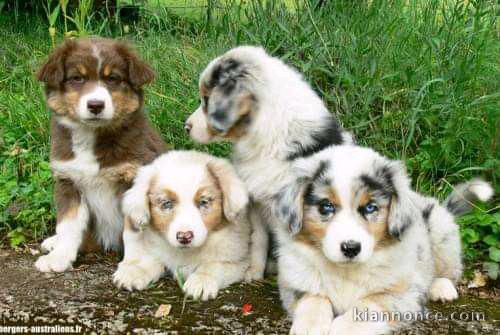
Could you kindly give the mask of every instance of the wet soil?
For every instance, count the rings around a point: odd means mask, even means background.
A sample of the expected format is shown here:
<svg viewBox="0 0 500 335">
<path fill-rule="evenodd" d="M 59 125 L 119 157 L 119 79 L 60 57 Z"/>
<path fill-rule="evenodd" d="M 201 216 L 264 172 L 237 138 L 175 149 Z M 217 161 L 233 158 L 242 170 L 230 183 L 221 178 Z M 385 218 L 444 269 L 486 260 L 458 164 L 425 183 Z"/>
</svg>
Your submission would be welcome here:
<svg viewBox="0 0 500 335">
<path fill-rule="evenodd" d="M 182 292 L 173 279 L 165 277 L 145 291 L 129 292 L 115 288 L 112 283 L 111 276 L 119 260 L 117 256 L 92 254 L 81 256 L 72 271 L 60 274 L 45 274 L 37 272 L 33 266 L 36 257 L 29 254 L 0 249 L 0 326 L 11 325 L 80 325 L 85 333 L 156 333 L 189 334 L 195 333 L 286 334 L 290 326 L 290 321 L 281 307 L 277 287 L 274 280 L 251 284 L 236 284 L 221 292 L 217 299 L 207 302 L 198 302 L 184 299 Z M 452 304 L 431 304 L 429 310 L 442 312 L 444 317 L 457 316 L 463 311 L 469 320 L 425 321 L 416 322 L 399 334 L 500 334 L 500 297 L 495 292 L 486 296 L 465 292 L 459 300 Z M 166 316 L 156 318 L 155 313 L 161 304 L 172 305 L 171 312 Z M 250 313 L 244 313 L 242 307 L 249 308 L 249 303 L 252 309 Z"/>
</svg>

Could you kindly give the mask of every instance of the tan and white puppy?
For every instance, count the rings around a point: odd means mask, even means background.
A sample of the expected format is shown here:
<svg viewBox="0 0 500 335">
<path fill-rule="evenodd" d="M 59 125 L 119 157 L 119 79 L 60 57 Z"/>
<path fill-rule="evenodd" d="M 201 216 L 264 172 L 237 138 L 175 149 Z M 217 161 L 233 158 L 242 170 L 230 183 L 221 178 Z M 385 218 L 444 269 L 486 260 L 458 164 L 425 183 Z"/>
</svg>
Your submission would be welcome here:
<svg viewBox="0 0 500 335">
<path fill-rule="evenodd" d="M 310 157 L 296 161 L 294 180 L 276 196 L 274 211 L 283 224 L 278 228 L 279 250 L 279 283 L 282 302 L 293 318 L 291 334 L 383 334 L 392 332 L 403 324 L 396 319 L 384 319 L 383 313 L 399 313 L 403 321 L 403 313 L 416 313 L 423 310 L 428 296 L 433 300 L 448 301 L 458 297 L 455 284 L 460 277 L 462 268 L 459 230 L 452 216 L 463 214 L 467 209 L 467 201 L 478 199 L 485 201 L 493 194 L 488 183 L 477 180 L 459 186 L 442 207 L 436 199 L 424 197 L 411 190 L 410 181 L 401 162 L 389 160 L 370 149 L 351 145 L 329 147 Z M 366 311 L 369 320 L 355 319 Z M 371 319 L 372 313 L 380 313 L 377 321 Z"/>
<path fill-rule="evenodd" d="M 210 62 L 200 77 L 199 86 L 202 105 L 186 120 L 186 129 L 194 140 L 203 143 L 215 141 L 228 141 L 233 142 L 232 163 L 249 190 L 252 200 L 250 215 L 253 229 L 251 255 L 251 265 L 246 275 L 247 280 L 259 279 L 263 277 L 268 251 L 268 231 L 274 230 L 275 220 L 270 214 L 269 204 L 273 194 L 286 185 L 286 177 L 293 161 L 301 157 L 307 157 L 329 145 L 352 142 L 350 135 L 344 131 L 333 115 L 329 112 L 320 98 L 296 70 L 276 58 L 269 55 L 261 47 L 243 46 L 231 50 Z"/>
<path fill-rule="evenodd" d="M 125 251 L 124 258 L 114 275 L 115 285 L 131 290 L 136 289 L 140 290 L 159 279 L 166 267 L 175 277 L 181 276 L 186 279 L 183 289 L 187 295 L 204 300 L 215 298 L 219 290 L 231 284 L 242 280 L 249 265 L 249 252 L 250 226 L 247 216 L 248 195 L 243 183 L 239 179 L 228 161 L 199 152 L 189 151 L 172 151 L 159 157 L 151 164 L 140 169 L 133 186 L 126 194 L 123 201 L 123 211 L 127 218 L 123 236 Z"/>
<path fill-rule="evenodd" d="M 38 79 L 45 84 L 47 103 L 51 111 L 51 166 L 55 181 L 54 197 L 57 208 L 57 219 L 56 234 L 42 242 L 42 248 L 50 253 L 40 257 L 35 265 L 42 272 L 54 271 L 58 272 L 70 269 L 77 256 L 78 251 L 99 248 L 117 250 L 121 248 L 121 238 L 123 227 L 123 216 L 120 209 L 121 194 L 130 187 L 138 167 L 150 162 L 166 149 L 162 139 L 151 126 L 143 111 L 143 86 L 153 80 L 154 74 L 151 68 L 145 63 L 124 43 L 107 39 L 93 38 L 85 39 L 67 40 L 53 52 L 38 73 Z"/>
</svg>

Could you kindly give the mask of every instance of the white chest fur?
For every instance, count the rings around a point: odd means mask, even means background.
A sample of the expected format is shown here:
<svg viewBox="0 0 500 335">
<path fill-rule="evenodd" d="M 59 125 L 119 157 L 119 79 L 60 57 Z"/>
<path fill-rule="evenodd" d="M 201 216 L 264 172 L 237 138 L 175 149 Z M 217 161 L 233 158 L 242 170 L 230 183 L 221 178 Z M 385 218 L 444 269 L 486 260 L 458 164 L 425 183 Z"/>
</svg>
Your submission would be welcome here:
<svg viewBox="0 0 500 335">
<path fill-rule="evenodd" d="M 52 160 L 51 165 L 54 174 L 72 180 L 80 192 L 82 200 L 86 202 L 91 213 L 91 217 L 94 218 L 96 239 L 105 249 L 116 249 L 120 247 L 121 235 L 123 227 L 123 219 L 120 208 L 120 200 L 117 195 L 117 189 L 115 185 L 103 177 L 99 176 L 99 164 L 94 153 L 95 135 L 93 131 L 89 129 L 83 129 L 79 127 L 73 127 L 71 131 L 72 135 L 72 148 L 74 155 L 73 159 L 62 161 Z"/>
</svg>

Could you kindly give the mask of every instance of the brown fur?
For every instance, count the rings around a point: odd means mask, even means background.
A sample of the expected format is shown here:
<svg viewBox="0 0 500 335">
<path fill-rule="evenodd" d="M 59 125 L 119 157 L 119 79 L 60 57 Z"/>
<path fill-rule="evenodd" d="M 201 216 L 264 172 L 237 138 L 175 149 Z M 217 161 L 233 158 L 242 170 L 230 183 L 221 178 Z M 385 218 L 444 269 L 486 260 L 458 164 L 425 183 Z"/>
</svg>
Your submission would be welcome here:
<svg viewBox="0 0 500 335">
<path fill-rule="evenodd" d="M 319 214 L 316 206 L 312 206 L 306 205 L 304 209 L 304 213 L 303 226 L 301 231 L 296 235 L 296 239 L 304 243 L 312 246 L 317 248 L 321 248 L 321 242 L 326 235 L 326 231 L 328 227 L 329 221 L 325 221 Z M 336 206 L 341 207 L 340 199 L 337 193 L 334 188 L 328 188 L 327 193 L 329 201 Z"/>
<path fill-rule="evenodd" d="M 206 208 L 199 207 L 202 218 L 204 223 L 206 227 L 209 231 L 216 230 L 220 227 L 223 222 L 222 203 L 222 193 L 218 185 L 217 181 L 213 179 L 212 175 L 209 172 L 206 182 L 207 185 L 200 188 L 195 195 L 194 201 L 197 206 L 202 198 L 207 198 L 211 199 L 209 206 Z"/>
<path fill-rule="evenodd" d="M 113 102 L 115 116 L 110 123 L 94 129 L 96 136 L 94 153 L 100 166 L 100 175 L 116 186 L 118 197 L 130 187 L 138 167 L 149 163 L 166 150 L 165 144 L 142 112 L 143 100 L 142 86 L 154 80 L 154 74 L 151 68 L 145 63 L 125 44 L 116 40 L 95 38 L 87 39 L 67 40 L 52 53 L 37 74 L 39 80 L 45 83 L 48 107 L 54 112 L 51 119 L 51 161 L 66 161 L 75 157 L 72 149 L 71 130 L 57 121 L 63 116 L 76 123 L 80 122 L 75 112 L 81 96 L 93 89 L 98 81 L 110 91 Z M 69 180 L 56 175 L 55 197 L 58 215 L 57 221 L 60 222 L 72 208 L 77 208 L 80 202 L 80 194 L 76 186 Z M 101 74 L 97 72 L 98 62 L 94 55 L 96 49 L 102 62 Z M 78 77 L 85 77 L 84 83 L 79 81 Z M 88 231 L 88 236 L 92 236 L 92 232 Z"/>
<path fill-rule="evenodd" d="M 149 195 L 150 203 L 151 218 L 152 226 L 157 230 L 161 232 L 167 231 L 169 225 L 175 217 L 175 205 L 177 201 L 177 197 L 176 193 L 168 189 L 165 189 L 160 192 L 162 193 L 152 194 Z M 167 200 L 172 201 L 174 207 L 169 211 L 165 211 L 160 208 L 162 201 Z"/>
</svg>

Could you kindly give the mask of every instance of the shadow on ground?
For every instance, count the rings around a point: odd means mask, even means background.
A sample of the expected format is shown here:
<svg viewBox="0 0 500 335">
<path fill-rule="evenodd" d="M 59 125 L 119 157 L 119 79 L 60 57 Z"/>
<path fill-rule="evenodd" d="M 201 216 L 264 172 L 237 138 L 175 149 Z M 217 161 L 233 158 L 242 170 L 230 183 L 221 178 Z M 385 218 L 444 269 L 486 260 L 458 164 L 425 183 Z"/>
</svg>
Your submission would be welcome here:
<svg viewBox="0 0 500 335">
<path fill-rule="evenodd" d="M 87 255 L 80 258 L 73 271 L 61 274 L 45 274 L 35 271 L 33 264 L 37 257 L 8 250 L 0 250 L 0 326 L 11 325 L 81 325 L 85 332 L 112 333 L 154 333 L 167 332 L 183 334 L 200 333 L 234 333 L 239 334 L 272 333 L 287 334 L 290 324 L 280 305 L 277 287 L 271 280 L 263 283 L 234 285 L 220 293 L 218 298 L 207 303 L 183 301 L 183 296 L 175 281 L 169 278 L 164 278 L 146 291 L 132 293 L 115 288 L 110 280 L 118 260 L 116 256 Z M 500 334 L 500 300 L 494 296 L 487 299 L 466 295 L 452 305 L 430 305 L 430 310 L 442 312 L 445 317 L 465 311 L 470 319 L 473 312 L 485 313 L 485 321 L 433 321 L 417 322 L 402 334 Z M 155 318 L 155 312 L 161 304 L 170 304 L 172 308 L 170 314 L 161 318 Z M 243 315 L 242 308 L 245 304 L 252 304 L 252 313 Z"/>
</svg>

